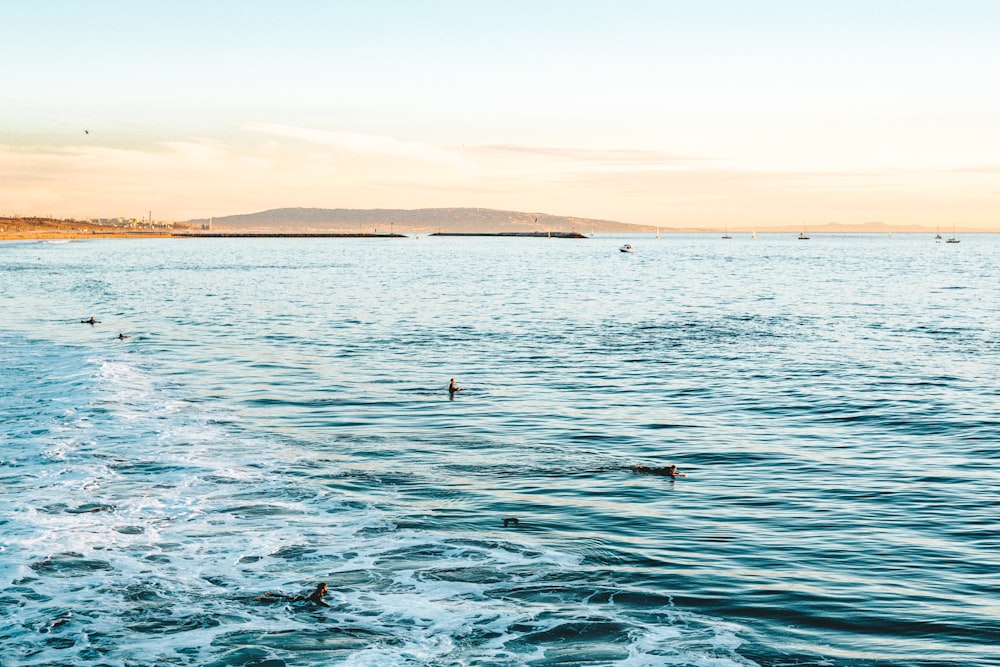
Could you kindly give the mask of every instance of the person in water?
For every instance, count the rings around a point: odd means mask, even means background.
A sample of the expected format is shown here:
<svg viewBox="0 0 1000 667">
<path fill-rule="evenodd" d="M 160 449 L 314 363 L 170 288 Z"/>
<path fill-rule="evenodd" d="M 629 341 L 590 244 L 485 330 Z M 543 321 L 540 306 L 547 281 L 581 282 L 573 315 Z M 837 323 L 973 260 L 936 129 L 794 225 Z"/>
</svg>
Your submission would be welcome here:
<svg viewBox="0 0 1000 667">
<path fill-rule="evenodd" d="M 125 339 L 131 337 L 123 333 L 119 333 L 118 338 L 119 339 Z"/>
<path fill-rule="evenodd" d="M 309 602 L 326 607 L 331 606 L 322 599 L 328 593 L 328 586 L 322 582 L 317 584 L 316 588 L 308 595 L 290 596 L 275 593 L 268 591 L 256 599 L 260 602 L 275 602 L 281 600 L 285 600 L 293 602 Z"/>
<path fill-rule="evenodd" d="M 93 316 L 92 316 L 87 320 L 81 320 L 81 323 L 87 323 L 93 325 L 97 323 L 97 322 Z"/>
<path fill-rule="evenodd" d="M 328 586 L 323 582 L 319 582 L 313 592 L 305 596 L 297 596 L 294 601 L 307 601 L 319 605 L 328 607 L 331 606 L 322 599 L 328 593 Z"/>
<path fill-rule="evenodd" d="M 632 466 L 631 470 L 639 474 L 644 474 L 670 477 L 674 479 L 678 477 L 686 477 L 686 473 L 680 473 L 676 465 L 672 465 L 668 467 L 649 467 L 639 465 L 641 466 Z"/>
<path fill-rule="evenodd" d="M 454 378 L 451 378 L 449 386 L 449 394 L 453 395 L 458 392 L 461 391 L 461 387 L 457 385 Z"/>
</svg>

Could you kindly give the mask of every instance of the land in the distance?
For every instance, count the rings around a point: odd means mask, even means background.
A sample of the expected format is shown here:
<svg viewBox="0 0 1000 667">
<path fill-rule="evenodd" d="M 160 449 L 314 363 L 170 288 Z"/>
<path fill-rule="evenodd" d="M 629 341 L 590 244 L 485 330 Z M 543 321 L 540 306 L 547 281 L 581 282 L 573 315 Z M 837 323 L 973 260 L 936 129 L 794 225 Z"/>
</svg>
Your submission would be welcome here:
<svg viewBox="0 0 1000 667">
<path fill-rule="evenodd" d="M 177 231 L 190 229 L 183 225 L 136 227 L 125 227 L 116 225 L 86 221 L 57 219 L 36 217 L 0 217 L 0 239 L 7 240 L 32 239 L 102 238 L 116 237 L 121 238 L 129 237 L 152 238 L 170 237 Z"/>
<path fill-rule="evenodd" d="M 709 227 L 666 223 L 661 226 L 641 225 L 609 220 L 555 215 L 538 212 L 526 212 L 476 208 L 383 209 L 282 208 L 248 214 L 190 220 L 183 223 L 195 227 L 215 230 L 347 232 L 425 234 L 435 233 L 494 234 L 510 232 L 535 233 L 559 232 L 594 233 L 722 233 L 724 229 L 731 233 L 801 233 L 803 225 L 769 225 L 758 227 L 747 225 L 721 223 L 716 227 Z M 875 221 L 858 224 L 827 223 L 806 224 L 808 233 L 935 233 L 935 229 L 917 225 L 894 225 Z"/>
<path fill-rule="evenodd" d="M 486 233 L 526 232 L 629 233 L 655 232 L 656 228 L 613 221 L 524 212 L 477 208 L 390 209 L 351 209 L 281 208 L 249 214 L 190 220 L 184 223 L 194 227 L 214 230 L 323 232 L 392 233 Z"/>
<path fill-rule="evenodd" d="M 437 234 L 542 236 L 567 234 L 618 233 L 721 233 L 724 227 L 729 234 L 748 235 L 752 232 L 797 234 L 805 229 L 801 226 L 779 225 L 754 228 L 747 225 L 721 225 L 717 228 L 669 225 L 659 227 L 632 224 L 615 221 L 479 208 L 394 209 L 349 209 L 283 208 L 254 213 L 175 222 L 133 221 L 125 225 L 120 221 L 85 221 L 30 217 L 0 217 L 0 239 L 106 238 L 111 237 L 173 237 L 199 235 L 225 237 L 272 236 L 385 237 L 407 234 Z M 837 233 L 936 233 L 930 227 L 869 222 L 862 224 L 809 224 L 805 230 L 810 234 Z"/>
</svg>

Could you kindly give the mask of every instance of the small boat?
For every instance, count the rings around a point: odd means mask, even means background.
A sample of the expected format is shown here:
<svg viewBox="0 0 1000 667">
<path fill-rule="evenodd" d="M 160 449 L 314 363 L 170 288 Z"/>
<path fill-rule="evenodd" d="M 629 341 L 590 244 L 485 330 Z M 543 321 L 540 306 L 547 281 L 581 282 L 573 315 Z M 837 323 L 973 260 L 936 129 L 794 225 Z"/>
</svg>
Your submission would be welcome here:
<svg viewBox="0 0 1000 667">
<path fill-rule="evenodd" d="M 953 233 L 951 237 L 946 240 L 946 243 L 959 243 L 960 241 L 957 237 L 957 227 L 953 225 Z"/>
<path fill-rule="evenodd" d="M 803 232 L 800 232 L 800 233 L 797 238 L 800 240 L 808 240 L 810 237 Z"/>
<path fill-rule="evenodd" d="M 634 248 L 629 244 L 627 243 L 625 244 L 619 248 L 620 252 L 626 253 L 630 253 L 634 252 Z"/>
<path fill-rule="evenodd" d="M 724 231 L 724 233 L 721 238 L 724 239 L 732 239 L 732 237 L 728 232 L 728 224 L 726 224 Z"/>
<path fill-rule="evenodd" d="M 751 237 L 753 239 L 757 239 L 758 237 L 756 231 L 753 231 Z"/>
</svg>

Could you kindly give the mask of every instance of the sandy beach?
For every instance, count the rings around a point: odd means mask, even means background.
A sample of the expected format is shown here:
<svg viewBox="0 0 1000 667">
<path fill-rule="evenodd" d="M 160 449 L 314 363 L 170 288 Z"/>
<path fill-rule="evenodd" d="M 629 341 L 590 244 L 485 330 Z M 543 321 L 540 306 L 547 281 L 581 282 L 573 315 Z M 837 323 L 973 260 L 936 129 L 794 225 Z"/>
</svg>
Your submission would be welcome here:
<svg viewBox="0 0 1000 667">
<path fill-rule="evenodd" d="M 91 238 L 95 237 L 112 238 L 140 237 L 144 238 L 169 237 L 177 230 L 163 229 L 132 229 L 79 221 L 66 221 L 43 218 L 0 218 L 0 240 L 60 239 Z"/>
</svg>

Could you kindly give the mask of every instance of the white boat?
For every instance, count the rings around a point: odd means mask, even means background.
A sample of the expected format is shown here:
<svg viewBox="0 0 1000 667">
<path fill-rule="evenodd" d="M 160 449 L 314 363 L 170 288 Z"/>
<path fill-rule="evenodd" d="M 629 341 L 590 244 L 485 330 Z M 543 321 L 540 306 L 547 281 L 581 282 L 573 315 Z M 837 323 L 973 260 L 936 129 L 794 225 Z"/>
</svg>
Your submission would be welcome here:
<svg viewBox="0 0 1000 667">
<path fill-rule="evenodd" d="M 627 243 L 620 247 L 620 252 L 626 253 L 630 253 L 634 252 L 634 248 L 629 244 Z"/>
<path fill-rule="evenodd" d="M 961 241 L 957 238 L 957 234 L 956 232 L 957 228 L 958 227 L 953 225 L 953 232 L 952 236 L 948 239 L 947 238 L 946 243 L 958 243 Z"/>
<path fill-rule="evenodd" d="M 802 233 L 801 231 L 797 238 L 800 240 L 808 240 L 810 237 L 803 231 Z"/>
</svg>

